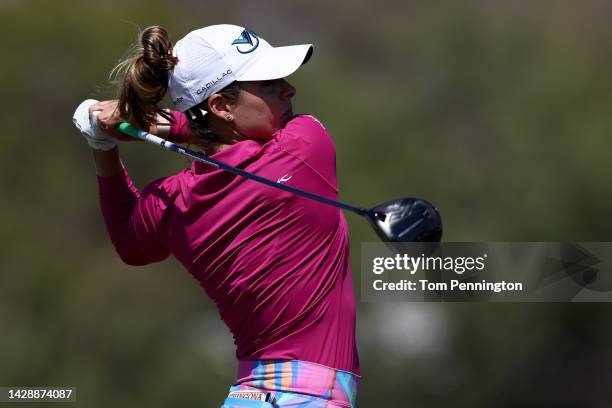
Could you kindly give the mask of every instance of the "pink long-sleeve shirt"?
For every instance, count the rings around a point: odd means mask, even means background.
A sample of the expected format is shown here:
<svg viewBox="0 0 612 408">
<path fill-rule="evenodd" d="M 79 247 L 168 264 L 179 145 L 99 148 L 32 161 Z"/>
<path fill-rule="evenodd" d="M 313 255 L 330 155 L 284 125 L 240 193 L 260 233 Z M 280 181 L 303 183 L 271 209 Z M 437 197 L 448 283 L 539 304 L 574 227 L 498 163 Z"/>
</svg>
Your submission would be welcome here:
<svg viewBox="0 0 612 408">
<path fill-rule="evenodd" d="M 358 374 L 359 364 L 355 341 L 355 302 L 350 268 L 348 228 L 342 210 L 225 172 L 196 161 L 190 168 L 150 183 L 140 194 L 126 172 L 112 177 L 98 177 L 101 207 L 109 235 L 119 255 L 128 264 L 141 265 L 160 261 L 173 254 L 188 270 L 215 303 L 221 316 L 233 334 L 238 360 L 291 359 L 313 362 Z M 335 147 L 324 127 L 313 116 L 301 115 L 294 118 L 267 142 L 251 140 L 242 141 L 212 156 L 218 160 L 264 177 L 333 199 L 337 198 L 338 190 L 335 171 Z M 184 115 L 174 112 L 176 121 L 171 130 L 172 140 L 185 140 L 188 133 Z"/>
</svg>

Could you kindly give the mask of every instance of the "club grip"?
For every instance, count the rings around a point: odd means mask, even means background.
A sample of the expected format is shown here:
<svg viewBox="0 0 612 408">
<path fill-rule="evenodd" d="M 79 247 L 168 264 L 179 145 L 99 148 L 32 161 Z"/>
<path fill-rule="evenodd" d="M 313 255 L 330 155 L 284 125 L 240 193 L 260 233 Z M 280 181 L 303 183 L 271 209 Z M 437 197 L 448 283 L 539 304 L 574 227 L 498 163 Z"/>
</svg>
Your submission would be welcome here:
<svg viewBox="0 0 612 408">
<path fill-rule="evenodd" d="M 126 122 L 121 122 L 117 127 L 118 130 L 123 133 L 133 137 L 136 138 L 140 139 L 141 137 L 140 135 L 142 131 L 139 129 L 131 125 L 130 123 Z"/>
</svg>

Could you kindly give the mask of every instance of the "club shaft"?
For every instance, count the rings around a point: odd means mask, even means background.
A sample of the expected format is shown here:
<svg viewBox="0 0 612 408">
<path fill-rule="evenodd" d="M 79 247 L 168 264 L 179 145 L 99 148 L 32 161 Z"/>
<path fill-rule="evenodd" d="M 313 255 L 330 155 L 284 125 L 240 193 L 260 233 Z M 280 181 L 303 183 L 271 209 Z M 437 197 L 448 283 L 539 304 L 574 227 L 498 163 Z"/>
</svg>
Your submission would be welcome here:
<svg viewBox="0 0 612 408">
<path fill-rule="evenodd" d="M 230 173 L 241 176 L 266 185 L 285 191 L 299 195 L 330 205 L 347 210 L 362 216 L 368 213 L 367 209 L 352 206 L 343 202 L 330 199 L 305 191 L 250 173 L 238 168 L 229 165 L 195 151 L 181 147 L 181 146 L 159 137 L 136 128 L 126 122 L 122 122 L 118 127 L 121 132 L 131 136 L 160 146 L 166 149 L 214 167 L 222 169 Z"/>
</svg>

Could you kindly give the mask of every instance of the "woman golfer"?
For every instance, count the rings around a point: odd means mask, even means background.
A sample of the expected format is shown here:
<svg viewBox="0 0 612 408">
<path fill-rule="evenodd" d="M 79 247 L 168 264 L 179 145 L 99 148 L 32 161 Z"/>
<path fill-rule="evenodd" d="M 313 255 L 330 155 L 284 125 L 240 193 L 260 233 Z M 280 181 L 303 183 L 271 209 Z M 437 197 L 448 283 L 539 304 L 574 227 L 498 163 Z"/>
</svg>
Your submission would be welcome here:
<svg viewBox="0 0 612 408">
<path fill-rule="evenodd" d="M 154 133 L 160 117 L 171 124 L 168 139 L 198 146 L 216 159 L 264 177 L 336 200 L 335 148 L 324 127 L 312 115 L 294 115 L 291 101 L 297 90 L 284 79 L 308 61 L 312 53 L 312 45 L 273 47 L 251 30 L 232 25 L 215 25 L 190 32 L 173 47 L 164 28 L 156 26 L 143 30 L 137 52 L 118 66 L 121 77 L 119 101 L 87 101 L 75 112 L 75 120 L 97 113 L 97 123 L 80 127 L 94 151 L 102 213 L 113 244 L 123 261 L 134 266 L 157 262 L 173 254 L 197 280 L 215 304 L 234 337 L 238 362 L 238 377 L 222 407 L 355 407 L 359 369 L 355 340 L 355 302 L 350 270 L 348 228 L 341 210 L 240 177 L 199 162 L 177 174 L 154 181 L 139 193 L 121 162 L 115 140 L 122 139 L 114 128 L 122 118 Z M 169 90 L 175 111 L 163 111 L 159 104 Z"/>
</svg>

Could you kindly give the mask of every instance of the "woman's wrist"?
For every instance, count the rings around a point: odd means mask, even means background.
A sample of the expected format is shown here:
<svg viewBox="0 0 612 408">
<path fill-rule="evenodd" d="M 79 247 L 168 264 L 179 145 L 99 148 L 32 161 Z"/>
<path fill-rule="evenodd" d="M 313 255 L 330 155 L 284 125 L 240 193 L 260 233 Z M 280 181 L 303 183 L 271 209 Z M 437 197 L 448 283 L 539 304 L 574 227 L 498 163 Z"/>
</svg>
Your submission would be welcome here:
<svg viewBox="0 0 612 408">
<path fill-rule="evenodd" d="M 111 177 L 120 174 L 123 170 L 123 166 L 120 159 L 119 154 L 118 147 L 114 147 L 113 149 L 107 151 L 99 150 L 92 149 L 96 170 L 97 175 L 101 177 Z"/>
<path fill-rule="evenodd" d="M 149 129 L 149 133 L 156 135 L 163 138 L 168 138 L 172 124 L 167 119 L 160 115 L 157 115 L 156 123 L 152 124 Z M 172 112 L 168 110 L 168 113 Z"/>
</svg>

